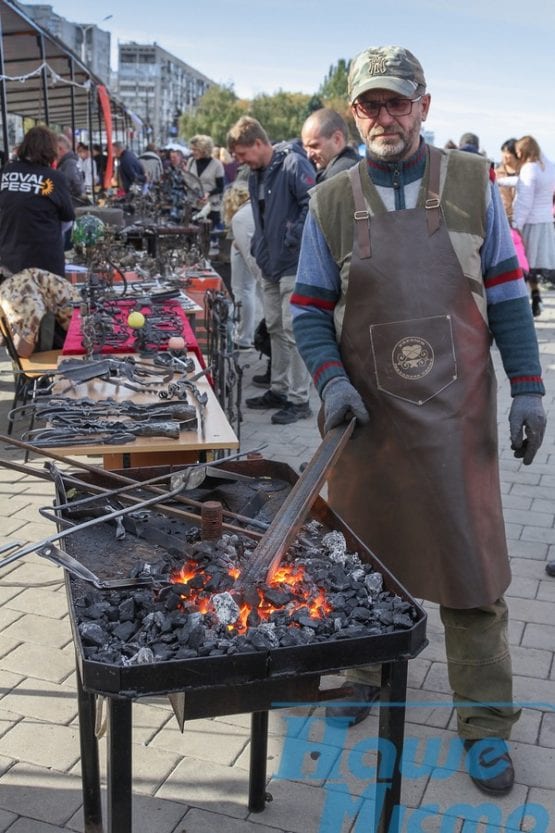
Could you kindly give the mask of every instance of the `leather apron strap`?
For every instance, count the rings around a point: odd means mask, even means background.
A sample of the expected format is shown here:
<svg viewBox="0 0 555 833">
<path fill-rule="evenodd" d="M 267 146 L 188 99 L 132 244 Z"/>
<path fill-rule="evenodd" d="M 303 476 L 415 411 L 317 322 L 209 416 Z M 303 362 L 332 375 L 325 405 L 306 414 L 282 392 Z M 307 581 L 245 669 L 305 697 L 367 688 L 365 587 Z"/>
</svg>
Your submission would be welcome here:
<svg viewBox="0 0 555 833">
<path fill-rule="evenodd" d="M 371 214 L 368 208 L 363 192 L 361 173 L 361 164 L 351 167 L 348 171 L 353 192 L 354 206 L 354 236 L 355 246 L 359 259 L 364 260 L 371 258 L 372 254 L 370 227 Z M 432 146 L 427 146 L 429 165 L 428 188 L 425 203 L 427 226 L 429 235 L 433 234 L 439 229 L 441 222 L 440 191 L 440 166 L 441 154 L 439 150 Z"/>
<path fill-rule="evenodd" d="M 356 250 L 359 257 L 362 261 L 371 257 L 370 229 L 370 213 L 368 209 L 363 195 L 360 165 L 355 165 L 348 169 L 348 174 L 351 180 L 354 202 L 354 241 Z"/>
<path fill-rule="evenodd" d="M 439 228 L 441 221 L 440 198 L 439 190 L 440 186 L 440 165 L 441 153 L 437 148 L 428 145 L 429 170 L 428 189 L 427 197 L 425 203 L 427 226 L 429 235 L 434 234 Z"/>
</svg>

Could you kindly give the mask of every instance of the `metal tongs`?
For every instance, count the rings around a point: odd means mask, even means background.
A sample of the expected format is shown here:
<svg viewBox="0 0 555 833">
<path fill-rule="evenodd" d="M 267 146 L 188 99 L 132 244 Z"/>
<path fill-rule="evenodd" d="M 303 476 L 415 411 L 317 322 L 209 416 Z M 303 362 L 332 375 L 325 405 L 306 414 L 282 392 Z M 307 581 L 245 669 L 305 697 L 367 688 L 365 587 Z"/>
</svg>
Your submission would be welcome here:
<svg viewBox="0 0 555 833">
<path fill-rule="evenodd" d="M 136 586 L 141 583 L 152 583 L 152 578 L 146 577 L 143 582 L 139 579 L 118 579 L 111 581 L 103 581 L 72 557 L 54 546 L 54 542 L 58 541 L 70 535 L 96 525 L 120 518 L 126 515 L 137 511 L 137 505 L 131 505 L 88 520 L 76 526 L 67 528 L 41 541 L 28 544 L 0 561 L 0 568 L 33 552 L 52 561 L 77 577 L 89 582 L 99 589 L 103 589 Z M 141 509 L 164 502 L 176 496 L 185 489 L 195 489 L 205 478 L 205 465 L 199 465 L 170 476 L 170 490 L 161 495 L 148 499 L 141 503 Z M 14 544 L 3 547 L 4 551 L 18 544 Z"/>
</svg>

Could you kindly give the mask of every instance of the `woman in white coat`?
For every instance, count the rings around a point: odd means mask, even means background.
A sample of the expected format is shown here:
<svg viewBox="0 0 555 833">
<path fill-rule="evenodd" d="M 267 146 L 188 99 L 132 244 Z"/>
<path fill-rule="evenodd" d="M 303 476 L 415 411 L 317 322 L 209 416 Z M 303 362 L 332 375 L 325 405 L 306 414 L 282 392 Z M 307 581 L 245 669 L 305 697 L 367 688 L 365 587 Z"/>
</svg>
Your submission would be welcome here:
<svg viewBox="0 0 555 833">
<path fill-rule="evenodd" d="M 262 308 L 261 273 L 250 250 L 252 237 L 254 232 L 254 221 L 247 183 L 239 180 L 227 188 L 224 194 L 224 220 L 231 233 L 232 241 L 230 256 L 231 268 L 231 287 L 238 312 L 238 320 L 234 337 L 235 347 L 244 350 L 252 348 L 255 328 L 257 323 L 263 316 Z"/>
<path fill-rule="evenodd" d="M 553 198 L 555 190 L 555 165 L 544 156 L 536 140 L 530 136 L 524 136 L 516 142 L 516 152 L 519 163 L 519 175 L 516 184 L 516 193 L 514 201 L 512 223 L 514 228 L 521 234 L 529 266 L 529 279 L 532 295 L 532 311 L 535 317 L 541 313 L 541 299 L 539 284 L 544 271 L 555 270 L 555 231 L 553 223 Z"/>
</svg>

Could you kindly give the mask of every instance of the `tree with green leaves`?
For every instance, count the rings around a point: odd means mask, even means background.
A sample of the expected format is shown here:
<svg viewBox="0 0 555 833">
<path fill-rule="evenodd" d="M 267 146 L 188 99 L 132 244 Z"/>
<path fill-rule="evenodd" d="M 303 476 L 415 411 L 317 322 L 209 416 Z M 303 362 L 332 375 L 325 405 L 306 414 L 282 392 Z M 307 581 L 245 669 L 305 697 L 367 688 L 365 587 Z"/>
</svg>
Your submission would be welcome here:
<svg viewBox="0 0 555 833">
<path fill-rule="evenodd" d="M 350 139 L 356 142 L 360 140 L 357 128 L 353 117 L 348 99 L 348 77 L 350 62 L 342 58 L 334 65 L 330 66 L 328 73 L 320 86 L 318 94 L 324 102 L 323 106 L 333 109 L 341 115 L 347 124 L 349 131 Z"/>
<path fill-rule="evenodd" d="M 336 65 L 330 66 L 329 71 L 319 89 L 319 94 L 324 100 L 339 99 L 343 99 L 346 103 L 347 99 L 347 91 L 348 87 L 347 83 L 350 61 L 340 58 Z"/>
<path fill-rule="evenodd" d="M 193 135 L 202 134 L 211 136 L 216 145 L 225 145 L 228 130 L 240 117 L 248 112 L 248 102 L 237 97 L 232 85 L 214 85 L 202 96 L 196 109 L 192 112 L 184 114 L 181 118 L 179 124 L 180 136 L 189 140 Z"/>
<path fill-rule="evenodd" d="M 308 107 L 311 96 L 301 93 L 293 93 L 280 90 L 272 95 L 262 94 L 255 97 L 250 104 L 249 114 L 259 121 L 273 142 L 287 140 L 300 136 L 302 125 L 309 112 Z"/>
</svg>

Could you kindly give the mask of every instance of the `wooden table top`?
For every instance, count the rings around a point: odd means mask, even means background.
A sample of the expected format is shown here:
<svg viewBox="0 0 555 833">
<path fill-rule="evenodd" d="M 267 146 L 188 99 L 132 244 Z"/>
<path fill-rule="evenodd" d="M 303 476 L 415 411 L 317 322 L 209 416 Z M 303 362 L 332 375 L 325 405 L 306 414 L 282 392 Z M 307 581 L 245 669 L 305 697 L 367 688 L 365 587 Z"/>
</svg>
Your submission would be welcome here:
<svg viewBox="0 0 555 833">
<path fill-rule="evenodd" d="M 197 430 L 182 430 L 178 439 L 170 439 L 162 437 L 137 437 L 133 442 L 121 444 L 98 444 L 66 446 L 56 448 L 59 453 L 75 456 L 87 456 L 127 454 L 153 454 L 152 464 L 157 465 L 156 454 L 171 452 L 178 455 L 184 452 L 199 452 L 239 448 L 239 441 L 231 427 L 210 385 L 204 376 L 194 383 L 202 393 L 207 392 L 208 400 L 205 409 L 205 429 L 203 438 L 199 418 Z M 67 380 L 58 379 L 53 386 L 53 395 L 59 394 L 74 399 L 90 399 L 97 401 L 112 399 L 119 402 L 130 401 L 140 404 L 164 403 L 157 396 L 136 392 L 120 385 L 116 385 L 100 379 L 94 379 L 88 382 L 72 386 L 69 390 Z M 188 353 L 195 363 L 195 373 L 201 370 L 196 354 Z M 196 406 L 198 411 L 194 398 L 190 395 L 188 403 Z M 149 363 L 149 359 L 142 359 L 144 363 Z"/>
</svg>

